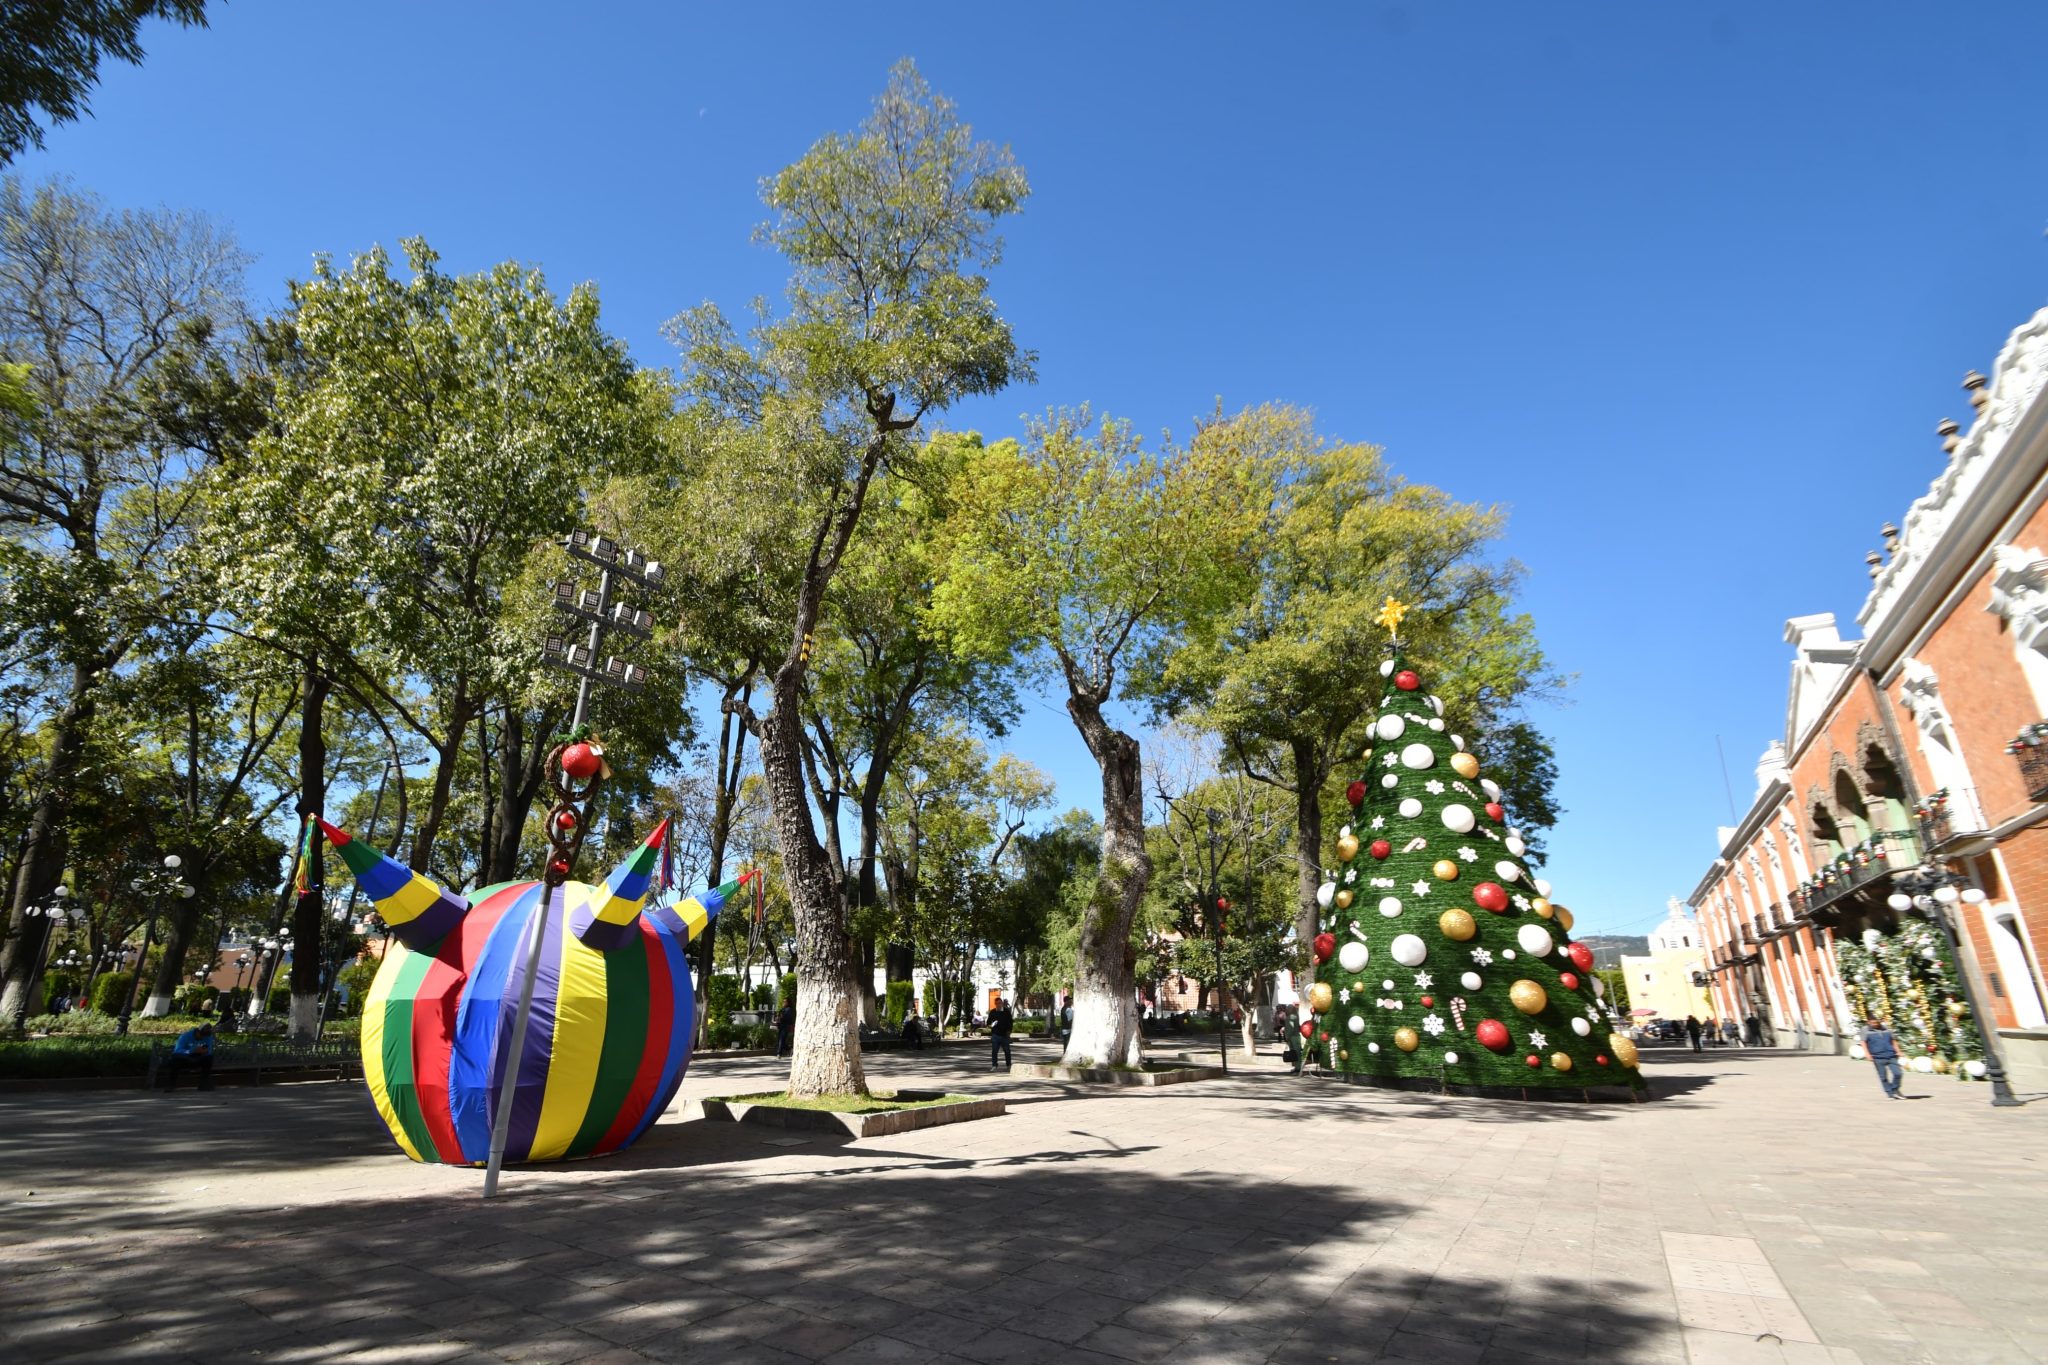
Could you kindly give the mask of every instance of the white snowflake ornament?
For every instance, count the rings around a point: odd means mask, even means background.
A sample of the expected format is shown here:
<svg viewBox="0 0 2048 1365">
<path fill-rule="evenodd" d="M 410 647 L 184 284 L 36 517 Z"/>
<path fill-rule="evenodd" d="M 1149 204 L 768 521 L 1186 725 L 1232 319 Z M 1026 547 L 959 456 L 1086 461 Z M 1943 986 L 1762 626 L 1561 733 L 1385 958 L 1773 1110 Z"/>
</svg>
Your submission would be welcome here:
<svg viewBox="0 0 2048 1365">
<path fill-rule="evenodd" d="M 1529 1043 L 1532 1048 L 1541 1049 L 1547 1045 L 1546 1036 L 1539 1030 L 1530 1032 Z"/>
<path fill-rule="evenodd" d="M 1442 1034 L 1445 1026 L 1442 1018 L 1433 1013 L 1424 1017 L 1422 1024 L 1425 1031 L 1433 1036 Z"/>
</svg>

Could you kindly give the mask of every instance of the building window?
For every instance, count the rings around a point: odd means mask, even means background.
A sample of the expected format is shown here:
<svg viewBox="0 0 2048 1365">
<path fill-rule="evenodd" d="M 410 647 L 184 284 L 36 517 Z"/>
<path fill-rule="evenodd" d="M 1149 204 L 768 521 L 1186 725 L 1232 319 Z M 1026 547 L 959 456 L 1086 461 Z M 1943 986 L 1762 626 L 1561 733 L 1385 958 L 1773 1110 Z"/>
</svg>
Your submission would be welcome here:
<svg viewBox="0 0 2048 1365">
<path fill-rule="evenodd" d="M 2013 1009 L 2015 1021 L 2022 1028 L 2048 1028 L 2048 1013 L 2043 1004 L 2044 989 L 2037 962 L 2015 913 L 2009 908 L 1992 909 L 1986 906 L 1985 923 L 2000 973 L 2010 984 L 2008 997 Z"/>
</svg>

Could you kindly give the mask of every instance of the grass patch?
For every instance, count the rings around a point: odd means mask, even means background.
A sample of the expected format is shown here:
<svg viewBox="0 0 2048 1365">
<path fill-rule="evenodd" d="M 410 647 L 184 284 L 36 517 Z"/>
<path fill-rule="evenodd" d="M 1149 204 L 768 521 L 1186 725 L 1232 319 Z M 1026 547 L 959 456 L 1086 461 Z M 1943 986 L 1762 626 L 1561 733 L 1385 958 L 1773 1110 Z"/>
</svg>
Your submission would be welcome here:
<svg viewBox="0 0 2048 1365">
<path fill-rule="evenodd" d="M 729 1103 L 860 1115 L 929 1107 L 940 1104 L 973 1101 L 975 1096 L 952 1094 L 931 1097 L 919 1092 L 919 1098 L 898 1099 L 895 1092 L 874 1092 L 867 1095 L 833 1095 L 804 1099 L 793 1099 L 784 1091 L 722 1097 Z"/>
</svg>

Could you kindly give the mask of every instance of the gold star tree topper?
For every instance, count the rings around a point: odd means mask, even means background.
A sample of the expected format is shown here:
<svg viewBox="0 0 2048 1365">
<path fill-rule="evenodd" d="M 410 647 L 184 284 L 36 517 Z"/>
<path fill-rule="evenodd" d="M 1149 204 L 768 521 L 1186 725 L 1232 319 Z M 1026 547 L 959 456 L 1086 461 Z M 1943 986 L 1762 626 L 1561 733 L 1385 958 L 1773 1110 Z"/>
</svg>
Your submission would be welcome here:
<svg viewBox="0 0 2048 1365">
<path fill-rule="evenodd" d="M 1390 595 L 1376 620 L 1388 630 L 1391 637 L 1397 637 L 1399 625 L 1409 609 Z"/>
</svg>

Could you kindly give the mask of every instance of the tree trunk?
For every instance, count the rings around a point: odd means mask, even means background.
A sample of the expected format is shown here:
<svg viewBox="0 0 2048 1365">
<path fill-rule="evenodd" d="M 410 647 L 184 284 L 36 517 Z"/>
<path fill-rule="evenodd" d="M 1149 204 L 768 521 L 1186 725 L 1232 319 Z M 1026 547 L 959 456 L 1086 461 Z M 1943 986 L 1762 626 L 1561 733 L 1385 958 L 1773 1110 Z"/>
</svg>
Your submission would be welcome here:
<svg viewBox="0 0 2048 1365">
<path fill-rule="evenodd" d="M 312 1041 L 318 1033 L 324 935 L 324 840 L 316 837 L 309 841 L 303 878 L 309 890 L 297 898 L 292 921 L 294 949 L 291 973 L 290 1034 L 295 1040 Z M 301 787 L 299 809 L 302 821 L 324 811 L 327 754 L 324 739 L 324 704 L 331 684 L 313 655 L 306 663 L 299 748 Z"/>
<path fill-rule="evenodd" d="M 442 745 L 436 747 L 437 765 L 428 807 L 418 825 L 409 862 L 412 871 L 430 873 L 433 846 L 451 799 L 453 781 L 459 762 L 459 750 L 470 715 L 466 685 L 458 683 L 446 720 L 448 732 Z"/>
<path fill-rule="evenodd" d="M 47 917 L 31 918 L 24 913 L 29 905 L 44 903 L 61 880 L 67 850 L 66 827 L 69 804 L 94 708 L 92 691 L 94 670 L 86 664 L 73 666 L 70 698 L 51 728 L 51 754 L 24 839 L 10 898 L 10 934 L 0 952 L 0 1025 L 11 1026 L 15 1016 L 31 1012 L 40 1004 L 39 964 L 50 928 Z"/>
<path fill-rule="evenodd" d="M 165 906 L 163 915 L 164 935 L 161 941 L 162 955 L 147 999 L 140 1013 L 146 1017 L 162 1017 L 172 1012 L 176 990 L 183 984 L 184 966 L 202 915 L 202 904 L 206 898 L 203 873 L 190 879 L 196 890 L 192 898 L 171 898 Z M 213 955 L 209 954 L 208 965 L 211 969 Z"/>
<path fill-rule="evenodd" d="M 497 808 L 491 845 L 481 880 L 486 886 L 516 878 L 525 827 L 544 780 L 544 760 L 549 746 L 537 738 L 529 749 L 527 742 L 527 717 L 515 707 L 507 707 L 496 752 L 498 772 Z M 545 732 L 550 721 L 544 716 L 539 719 L 539 729 Z"/>
<path fill-rule="evenodd" d="M 762 721 L 758 739 L 777 837 L 795 918 L 798 984 L 794 1043 L 789 1092 L 795 1098 L 867 1092 L 858 1043 L 859 1001 L 843 890 L 818 842 L 805 789 L 798 692 L 801 664 L 791 659 L 776 673 L 772 710 Z"/>
<path fill-rule="evenodd" d="M 1317 897 L 1322 880 L 1322 810 L 1319 796 L 1324 775 L 1321 771 L 1315 743 L 1297 738 L 1291 746 L 1297 807 L 1297 833 L 1296 850 L 1298 901 L 1295 937 L 1304 962 L 1297 975 L 1298 990 L 1302 992 L 1315 980 L 1316 966 L 1312 950 L 1313 941 L 1320 930 L 1320 909 Z"/>
<path fill-rule="evenodd" d="M 1102 1066 L 1139 1063 L 1141 1039 L 1134 999 L 1134 963 L 1128 939 L 1151 876 L 1151 862 L 1145 846 L 1140 742 L 1106 723 L 1097 698 L 1071 688 L 1067 708 L 1102 773 L 1104 826 L 1099 881 L 1081 922 L 1072 993 L 1074 1016 L 1063 1059 L 1069 1065 Z"/>
</svg>

